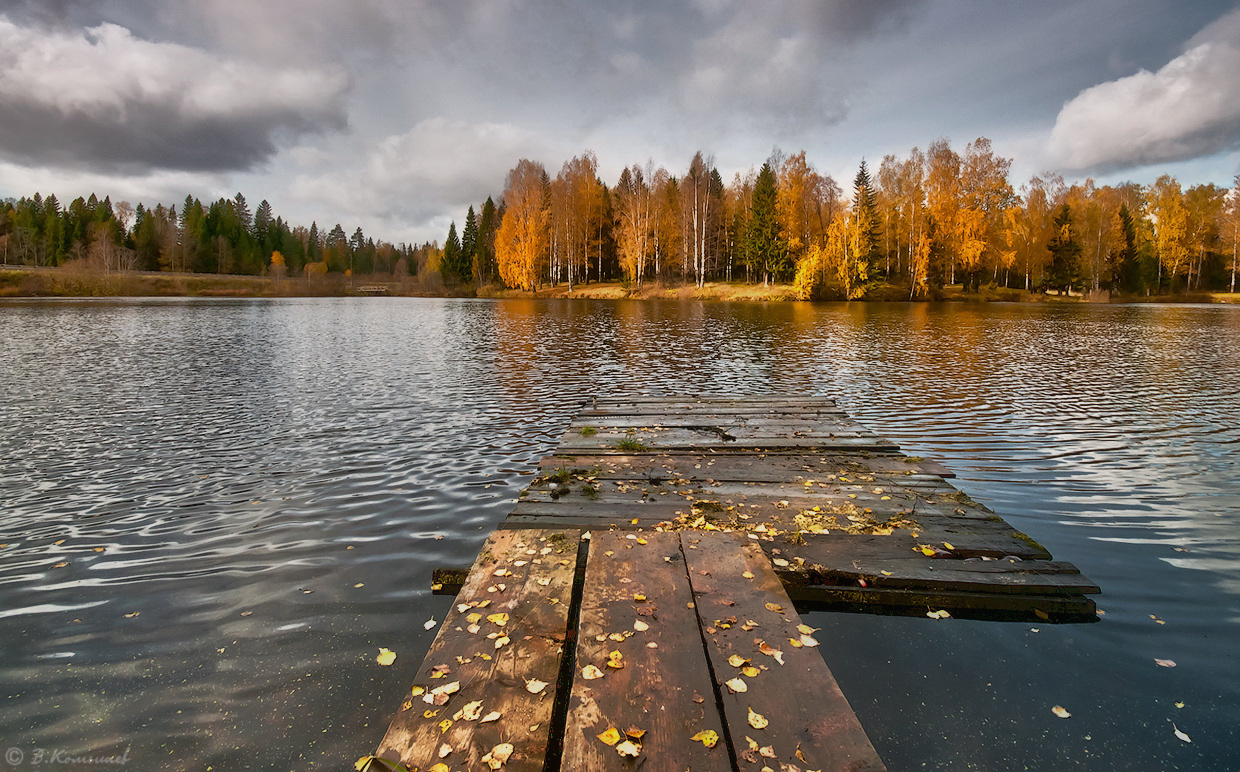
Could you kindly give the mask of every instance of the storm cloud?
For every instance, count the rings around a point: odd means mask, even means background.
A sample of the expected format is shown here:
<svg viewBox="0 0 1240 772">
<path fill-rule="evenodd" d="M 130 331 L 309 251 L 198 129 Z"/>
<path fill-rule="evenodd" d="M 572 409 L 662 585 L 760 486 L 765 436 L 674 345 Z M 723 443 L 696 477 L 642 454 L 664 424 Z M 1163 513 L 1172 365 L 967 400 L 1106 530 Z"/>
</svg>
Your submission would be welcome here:
<svg viewBox="0 0 1240 772">
<path fill-rule="evenodd" d="M 343 72 L 327 69 L 270 68 L 223 58 L 187 46 L 142 40 L 123 27 L 106 23 L 80 31 L 21 26 L 0 17 L 0 153 L 7 159 L 58 167 L 133 172 L 159 168 L 210 171 L 250 169 L 278 152 L 281 141 L 308 132 L 342 129 L 348 124 L 343 101 L 348 81 Z"/>
</svg>

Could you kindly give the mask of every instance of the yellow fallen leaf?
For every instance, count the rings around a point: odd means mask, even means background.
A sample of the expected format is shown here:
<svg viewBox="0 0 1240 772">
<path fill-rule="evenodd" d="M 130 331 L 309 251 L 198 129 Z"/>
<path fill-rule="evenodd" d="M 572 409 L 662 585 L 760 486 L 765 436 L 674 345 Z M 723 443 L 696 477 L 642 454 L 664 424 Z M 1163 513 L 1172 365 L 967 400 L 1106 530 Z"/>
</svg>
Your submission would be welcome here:
<svg viewBox="0 0 1240 772">
<path fill-rule="evenodd" d="M 505 764 L 514 751 L 514 746 L 510 743 L 502 743 L 493 747 L 489 753 L 485 755 L 482 759 L 492 770 L 498 770 Z"/>
<path fill-rule="evenodd" d="M 447 757 L 451 753 L 453 749 L 451 745 L 444 743 L 439 747 L 437 755 L 438 755 L 438 758 L 443 759 Z"/>
<path fill-rule="evenodd" d="M 500 711 L 491 711 L 484 716 L 480 721 L 480 723 L 488 723 L 496 721 L 500 719 L 502 715 Z"/>
<path fill-rule="evenodd" d="M 647 600 L 646 595 L 639 593 L 633 595 L 634 601 L 639 602 L 643 602 Z"/>
<path fill-rule="evenodd" d="M 955 547 L 951 544 L 948 542 L 943 542 L 944 546 L 946 549 L 954 551 Z"/>
<path fill-rule="evenodd" d="M 1064 719 L 1068 719 L 1071 715 L 1066 709 L 1061 706 L 1057 705 L 1052 708 L 1052 713 L 1058 717 Z"/>
<path fill-rule="evenodd" d="M 422 695 L 425 691 L 425 687 L 424 687 L 415 684 L 412 688 L 412 696 L 418 696 Z"/>
<path fill-rule="evenodd" d="M 455 714 L 454 718 L 458 720 L 465 719 L 463 720 L 475 721 L 481 716 L 482 708 L 482 700 L 477 700 L 468 703 L 464 706 Z"/>
<path fill-rule="evenodd" d="M 1155 658 L 1154 660 L 1159 666 L 1163 667 L 1172 668 L 1176 667 L 1176 663 L 1172 660 L 1168 659 L 1161 659 Z"/>
<path fill-rule="evenodd" d="M 760 674 L 760 670 L 756 667 L 752 666 L 746 666 L 741 668 L 742 674 L 746 676 L 751 678 L 756 677 Z"/>
<path fill-rule="evenodd" d="M 782 651 L 771 646 L 765 642 L 761 642 L 759 646 L 759 651 L 764 654 L 773 657 L 780 665 L 784 664 Z"/>
<path fill-rule="evenodd" d="M 1173 724 L 1173 728 L 1175 736 L 1182 741 L 1186 743 L 1190 743 L 1192 742 L 1190 738 L 1187 734 L 1180 730 Z"/>
<path fill-rule="evenodd" d="M 800 639 L 801 645 L 808 647 L 814 647 L 819 645 L 818 640 L 811 636 L 807 634 L 803 634 Z"/>
<path fill-rule="evenodd" d="M 585 666 L 582 671 L 582 677 L 586 680 L 595 680 L 603 677 L 603 672 L 596 666 L 592 664 Z"/>
<path fill-rule="evenodd" d="M 748 707 L 748 722 L 750 726 L 756 729 L 763 729 L 767 727 L 769 723 L 767 719 L 762 715 L 753 711 L 752 707 Z"/>
<path fill-rule="evenodd" d="M 703 730 L 695 734 L 690 740 L 700 742 L 707 748 L 712 748 L 716 746 L 719 738 L 718 734 L 713 730 Z"/>
<path fill-rule="evenodd" d="M 607 666 L 616 669 L 620 669 L 624 667 L 623 658 L 623 654 L 616 649 L 608 654 L 608 659 Z"/>
<path fill-rule="evenodd" d="M 627 740 L 614 747 L 620 756 L 635 758 L 641 753 L 641 747 L 631 741 Z"/>
<path fill-rule="evenodd" d="M 1174 704 L 1177 709 L 1181 709 L 1185 707 L 1185 703 L 1181 701 L 1178 701 L 1174 703 Z"/>
<path fill-rule="evenodd" d="M 509 620 L 509 614 L 502 612 L 492 614 L 487 616 L 487 620 L 499 626 L 505 626 Z"/>
<path fill-rule="evenodd" d="M 782 605 L 776 603 L 770 602 L 766 602 L 765 607 L 770 611 L 778 613 L 782 613 L 784 609 L 783 609 Z"/>
<path fill-rule="evenodd" d="M 740 667 L 749 661 L 739 655 L 734 654 L 728 657 L 728 663 L 734 667 Z"/>
<path fill-rule="evenodd" d="M 880 570 L 880 573 L 885 576 L 892 576 L 893 574 L 892 572 L 885 570 Z"/>
<path fill-rule="evenodd" d="M 451 727 L 454 722 L 450 719 L 444 719 L 437 725 L 441 728 L 441 733 L 445 732 Z"/>
<path fill-rule="evenodd" d="M 805 635 L 810 635 L 815 632 L 819 630 L 819 628 L 813 628 L 809 626 L 802 623 L 797 625 L 797 631 Z"/>
<path fill-rule="evenodd" d="M 436 620 L 432 616 L 424 625 L 424 629 L 429 630 L 434 628 L 437 624 Z"/>
<path fill-rule="evenodd" d="M 535 679 L 526 680 L 526 690 L 533 694 L 539 694 L 545 689 L 548 683 Z"/>
<path fill-rule="evenodd" d="M 597 736 L 600 741 L 609 746 L 614 746 L 620 741 L 621 736 L 618 730 L 614 727 L 611 727 L 598 735 Z"/>
<path fill-rule="evenodd" d="M 755 576 L 751 571 L 747 570 L 742 573 L 743 578 L 749 579 L 753 579 Z"/>
<path fill-rule="evenodd" d="M 736 677 L 724 682 L 731 692 L 736 693 L 742 693 L 747 691 L 747 684 L 741 677 Z"/>
<path fill-rule="evenodd" d="M 649 624 L 639 619 L 635 621 L 633 625 L 633 629 L 639 632 L 646 632 L 649 628 Z"/>
<path fill-rule="evenodd" d="M 507 636 L 501 636 L 495 640 L 494 648 L 497 650 L 508 644 L 510 642 L 510 638 Z"/>
<path fill-rule="evenodd" d="M 376 661 L 383 666 L 390 666 L 395 660 L 397 655 L 391 650 L 384 648 L 380 648 Z"/>
<path fill-rule="evenodd" d="M 448 765 L 442 762 L 438 762 L 432 767 L 427 772 L 450 772 Z"/>
<path fill-rule="evenodd" d="M 788 641 L 791 646 L 795 648 L 801 648 L 803 645 L 801 641 L 797 638 L 789 638 Z"/>
</svg>

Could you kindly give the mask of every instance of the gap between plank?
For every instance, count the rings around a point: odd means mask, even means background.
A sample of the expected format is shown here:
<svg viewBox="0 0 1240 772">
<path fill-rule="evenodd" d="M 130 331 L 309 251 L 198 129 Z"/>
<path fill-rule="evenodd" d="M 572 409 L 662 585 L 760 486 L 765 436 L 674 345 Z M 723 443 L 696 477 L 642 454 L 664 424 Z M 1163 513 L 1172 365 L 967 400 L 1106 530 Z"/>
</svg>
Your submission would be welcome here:
<svg viewBox="0 0 1240 772">
<path fill-rule="evenodd" d="M 711 681 L 714 694 L 716 709 L 719 715 L 722 732 L 722 738 L 726 746 L 732 770 L 740 770 L 738 759 L 722 697 L 721 686 L 716 676 L 711 655 L 710 644 L 706 637 L 705 624 L 700 614 L 700 607 L 698 603 L 692 575 L 689 569 L 688 557 L 685 553 L 686 547 L 682 535 L 678 540 L 685 571 L 689 581 L 690 591 L 693 601 L 694 616 L 697 620 L 699 634 L 707 671 Z"/>
<path fill-rule="evenodd" d="M 544 772 L 559 772 L 563 753 L 564 737 L 575 675 L 576 645 L 578 635 L 581 606 L 583 602 L 586 567 L 591 540 L 584 537 L 590 532 L 586 531 L 579 536 L 575 570 L 568 610 L 568 617 L 561 658 L 556 691 L 551 714 L 548 739 L 543 768 Z"/>
</svg>

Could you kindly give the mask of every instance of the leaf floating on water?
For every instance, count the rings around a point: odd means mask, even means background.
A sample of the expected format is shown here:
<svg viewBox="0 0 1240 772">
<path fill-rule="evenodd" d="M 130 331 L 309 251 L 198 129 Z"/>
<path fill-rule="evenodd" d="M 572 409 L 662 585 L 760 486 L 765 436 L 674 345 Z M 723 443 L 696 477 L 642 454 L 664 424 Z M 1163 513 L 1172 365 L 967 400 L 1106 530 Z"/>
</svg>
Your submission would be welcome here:
<svg viewBox="0 0 1240 772">
<path fill-rule="evenodd" d="M 724 682 L 731 692 L 736 693 L 742 693 L 747 692 L 747 684 L 741 677 L 736 677 Z"/>
<path fill-rule="evenodd" d="M 1186 743 L 1190 743 L 1192 742 L 1190 738 L 1187 734 L 1180 730 L 1173 724 L 1173 728 L 1175 736 L 1182 741 Z"/>
<path fill-rule="evenodd" d="M 585 666 L 582 670 L 582 677 L 586 680 L 593 680 L 602 678 L 604 674 L 603 671 L 593 664 Z"/>
<path fill-rule="evenodd" d="M 540 694 L 548 685 L 548 683 L 535 679 L 526 680 L 526 690 L 533 694 Z"/>
<path fill-rule="evenodd" d="M 614 746 L 620 741 L 621 736 L 618 730 L 614 727 L 609 727 L 608 729 L 598 735 L 597 738 L 605 744 L 609 746 Z"/>
<path fill-rule="evenodd" d="M 1058 717 L 1062 719 L 1068 719 L 1071 715 L 1066 709 L 1061 706 L 1057 705 L 1052 708 L 1052 713 Z"/>
<path fill-rule="evenodd" d="M 1181 701 L 1178 701 L 1174 703 L 1174 705 L 1177 709 L 1181 709 L 1185 707 L 1185 703 Z"/>
<path fill-rule="evenodd" d="M 690 740 L 701 743 L 707 748 L 712 748 L 716 746 L 719 738 L 718 733 L 713 730 L 703 730 L 695 734 Z"/>
<path fill-rule="evenodd" d="M 437 624 L 436 620 L 432 616 L 428 621 L 424 623 L 424 629 L 427 630 L 433 629 Z"/>
<path fill-rule="evenodd" d="M 762 715 L 753 711 L 752 707 L 748 707 L 748 722 L 750 726 L 756 729 L 763 729 L 767 727 L 769 723 L 767 719 Z"/>
<path fill-rule="evenodd" d="M 392 651 L 386 648 L 380 648 L 379 653 L 376 659 L 377 663 L 383 666 L 390 666 L 395 660 L 397 655 Z"/>
<path fill-rule="evenodd" d="M 1165 625 L 1165 621 L 1155 615 L 1151 614 L 1150 613 L 1149 618 L 1155 622 L 1160 625 Z"/>
<path fill-rule="evenodd" d="M 1176 663 L 1172 660 L 1168 659 L 1161 659 L 1155 658 L 1154 660 L 1159 666 L 1163 667 L 1172 668 L 1176 667 Z"/>
</svg>

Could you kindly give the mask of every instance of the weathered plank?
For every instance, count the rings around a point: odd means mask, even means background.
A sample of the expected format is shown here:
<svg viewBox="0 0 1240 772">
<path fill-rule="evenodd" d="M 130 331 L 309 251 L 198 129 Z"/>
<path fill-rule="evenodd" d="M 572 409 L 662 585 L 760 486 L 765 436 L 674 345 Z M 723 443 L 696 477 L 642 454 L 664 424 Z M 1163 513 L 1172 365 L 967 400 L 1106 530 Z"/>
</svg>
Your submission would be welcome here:
<svg viewBox="0 0 1240 772">
<path fill-rule="evenodd" d="M 715 679 L 721 685 L 720 696 L 732 741 L 742 759 L 741 768 L 763 761 L 767 766 L 796 765 L 798 769 L 883 770 L 884 766 L 815 646 L 791 647 L 789 639 L 802 641 L 798 616 L 765 554 L 740 536 L 712 533 L 683 533 L 682 545 Z M 760 671 L 756 677 L 748 677 L 728 660 L 735 654 Z M 725 683 L 737 677 L 745 682 L 746 692 L 736 692 Z M 761 651 L 762 644 L 779 651 L 784 663 Z M 761 728 L 755 726 L 754 713 L 767 721 Z M 770 748 L 771 756 L 760 755 L 762 748 Z"/>
<path fill-rule="evenodd" d="M 424 692 L 408 700 L 392 721 L 376 755 L 420 770 L 438 763 L 440 746 L 449 745 L 451 767 L 486 768 L 481 760 L 495 746 L 506 742 L 515 746 L 505 770 L 542 771 L 566 630 L 580 531 L 579 530 L 497 531 L 491 535 L 473 566 L 453 610 L 447 615 L 418 672 L 415 688 Z M 434 690 L 454 683 L 460 687 L 441 706 L 424 701 Z M 525 686 L 534 679 L 549 684 L 538 694 L 531 693 Z M 478 632 L 470 632 L 470 614 L 478 614 Z M 487 618 L 495 613 L 508 615 L 503 625 Z M 500 713 L 499 720 L 481 722 L 492 710 Z M 437 666 L 448 670 L 436 678 Z M 477 702 L 477 715 L 467 708 Z M 497 577 L 497 571 L 511 572 Z"/>
<path fill-rule="evenodd" d="M 731 768 L 725 743 L 708 748 L 690 738 L 706 729 L 722 736 L 722 728 L 695 613 L 691 607 L 693 598 L 677 533 L 631 534 L 594 532 L 591 537 L 581 609 L 574 682 L 565 731 L 562 770 L 629 769 L 644 762 L 657 769 L 710 771 Z M 597 736 L 613 727 L 623 743 L 626 730 L 641 729 L 639 758 L 631 763 Z M 603 676 L 589 680 L 582 674 L 591 665 Z M 608 664 L 618 652 L 620 668 Z"/>
<path fill-rule="evenodd" d="M 540 463 L 540 473 L 561 468 L 589 471 L 600 479 L 637 479 L 641 478 L 726 481 L 789 482 L 822 478 L 827 475 L 856 474 L 874 478 L 878 484 L 890 477 L 929 480 L 935 477 L 955 477 L 954 473 L 936 462 L 915 457 L 888 454 L 838 453 L 727 455 L 699 453 L 668 453 L 660 455 L 595 455 L 582 453 L 548 455 Z"/>
<path fill-rule="evenodd" d="M 785 588 L 790 598 L 800 606 L 822 610 L 877 614 L 894 614 L 921 616 L 932 610 L 947 610 L 954 616 L 976 619 L 1060 623 L 1098 622 L 1095 601 L 1081 595 L 1037 595 L 916 589 L 846 587 L 842 586 L 785 584 Z"/>
</svg>

